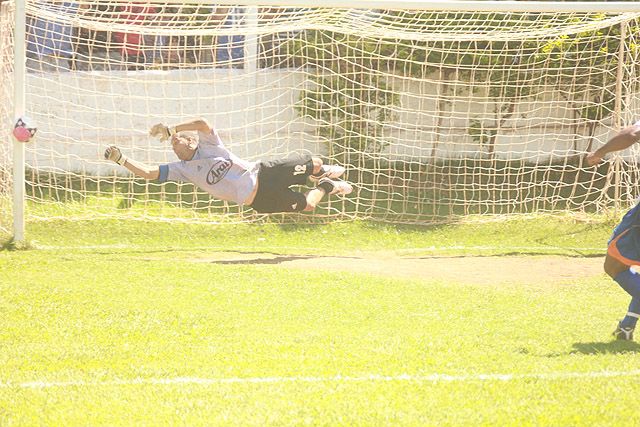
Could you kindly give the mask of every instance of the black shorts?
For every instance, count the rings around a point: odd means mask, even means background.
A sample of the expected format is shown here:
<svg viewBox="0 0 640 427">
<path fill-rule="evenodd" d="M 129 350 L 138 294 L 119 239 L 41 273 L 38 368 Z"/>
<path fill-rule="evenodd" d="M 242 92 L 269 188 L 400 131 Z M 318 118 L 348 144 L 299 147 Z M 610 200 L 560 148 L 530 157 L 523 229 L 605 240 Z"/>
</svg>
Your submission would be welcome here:
<svg viewBox="0 0 640 427">
<path fill-rule="evenodd" d="M 313 171 L 313 163 L 311 155 L 294 155 L 284 159 L 265 162 L 261 162 L 258 177 L 258 190 L 251 206 L 254 210 L 260 213 L 292 212 L 304 210 L 307 204 L 305 195 L 299 192 L 293 191 L 289 187 L 295 185 L 304 185 Z"/>
</svg>

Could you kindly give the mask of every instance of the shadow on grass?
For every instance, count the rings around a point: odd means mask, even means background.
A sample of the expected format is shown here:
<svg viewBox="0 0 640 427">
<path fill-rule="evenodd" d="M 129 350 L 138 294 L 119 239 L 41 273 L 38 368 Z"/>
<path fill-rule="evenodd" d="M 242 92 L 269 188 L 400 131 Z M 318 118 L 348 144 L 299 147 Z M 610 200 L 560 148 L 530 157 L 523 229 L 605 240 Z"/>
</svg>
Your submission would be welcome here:
<svg viewBox="0 0 640 427">
<path fill-rule="evenodd" d="M 220 260 L 208 261 L 213 264 L 238 265 L 246 264 L 249 265 L 272 265 L 279 264 L 284 262 L 297 260 L 304 259 L 317 258 L 317 256 L 311 255 L 302 255 L 298 256 L 277 256 L 273 258 L 256 258 L 250 259 L 228 260 Z"/>
<path fill-rule="evenodd" d="M 370 221 L 359 221 L 362 228 L 373 231 L 384 231 L 394 233 L 410 233 L 436 230 L 456 224 L 456 221 L 451 220 L 446 223 L 405 224 L 394 224 Z M 274 221 L 280 230 L 287 232 L 314 231 L 318 230 L 318 226 L 323 224 L 298 222 L 294 223 L 278 223 Z M 304 217 L 309 215 L 300 215 Z"/>
<path fill-rule="evenodd" d="M 273 265 L 291 261 L 309 259 L 325 259 L 329 258 L 352 259 L 364 259 L 357 256 L 333 255 L 282 255 L 269 252 L 234 251 L 221 251 L 224 252 L 229 252 L 243 254 L 255 255 L 257 256 L 252 258 L 238 259 L 216 260 L 210 260 L 204 261 L 212 264 L 241 265 Z M 330 263 L 327 260 L 327 265 Z"/>
<path fill-rule="evenodd" d="M 640 343 L 632 341 L 613 340 L 606 342 L 580 342 L 572 344 L 573 350 L 566 352 L 556 352 L 543 355 L 549 358 L 562 357 L 570 355 L 595 355 L 640 353 Z"/>
<path fill-rule="evenodd" d="M 19 241 L 21 242 L 16 241 L 12 238 L 5 239 L 0 239 L 0 251 L 17 251 L 30 250 L 35 249 L 34 245 L 29 241 Z"/>
<path fill-rule="evenodd" d="M 587 355 L 608 354 L 635 353 L 640 353 L 640 344 L 633 341 L 611 341 L 609 342 L 598 342 L 576 343 L 572 344 L 574 349 L 568 354 L 583 354 Z"/>
</svg>

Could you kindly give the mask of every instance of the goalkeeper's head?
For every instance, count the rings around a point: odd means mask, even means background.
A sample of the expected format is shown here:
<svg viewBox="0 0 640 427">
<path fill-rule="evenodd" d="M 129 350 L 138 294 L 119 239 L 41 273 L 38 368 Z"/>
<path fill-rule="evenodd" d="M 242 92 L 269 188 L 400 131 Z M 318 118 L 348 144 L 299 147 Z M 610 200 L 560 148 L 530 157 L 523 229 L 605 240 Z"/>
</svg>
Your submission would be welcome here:
<svg viewBox="0 0 640 427">
<path fill-rule="evenodd" d="M 197 137 L 194 133 L 190 132 L 180 132 L 175 134 L 171 137 L 171 141 L 173 150 L 177 157 L 181 160 L 191 160 L 196 152 L 198 145 L 198 141 Z"/>
</svg>

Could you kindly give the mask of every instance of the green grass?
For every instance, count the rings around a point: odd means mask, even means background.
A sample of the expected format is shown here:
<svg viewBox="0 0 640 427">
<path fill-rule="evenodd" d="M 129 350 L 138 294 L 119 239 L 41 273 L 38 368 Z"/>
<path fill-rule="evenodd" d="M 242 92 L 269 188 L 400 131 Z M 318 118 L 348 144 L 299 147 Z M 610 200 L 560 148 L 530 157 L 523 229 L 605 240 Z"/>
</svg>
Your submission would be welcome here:
<svg viewBox="0 0 640 427">
<path fill-rule="evenodd" d="M 294 269 L 279 265 L 230 265 L 190 261 L 224 251 L 353 255 L 356 251 L 404 254 L 557 254 L 577 256 L 602 254 L 611 226 L 610 221 L 547 218 L 420 228 L 358 223 L 342 223 L 312 226 L 217 226 L 113 221 L 29 223 L 27 230 L 35 250 L 0 251 L 0 425 L 361 425 L 637 425 L 640 421 L 636 406 L 639 374 L 603 377 L 598 372 L 632 372 L 640 363 L 640 344 L 611 342 L 608 334 L 629 300 L 604 274 L 569 283 L 479 285 L 435 280 L 406 280 L 320 269 Z M 41 380 L 49 387 L 28 385 Z M 434 375 L 451 376 L 436 382 Z M 494 373 L 512 377 L 483 377 Z"/>
<path fill-rule="evenodd" d="M 363 222 L 338 222 L 325 224 L 285 225 L 272 223 L 262 224 L 201 224 L 108 220 L 82 221 L 46 221 L 29 223 L 26 228 L 28 243 L 37 248 L 46 249 L 65 248 L 94 251 L 102 247 L 122 252 L 155 251 L 166 251 L 170 252 L 194 250 L 214 251 L 237 250 L 286 254 L 316 253 L 348 255 L 356 252 L 391 251 L 403 254 L 462 254 L 477 255 L 522 253 L 529 254 L 601 255 L 617 218 L 597 216 L 555 215 L 487 222 L 486 218 L 467 218 L 465 222 L 430 226 L 413 226 Z M 3 239 L 8 242 L 10 237 L 6 232 Z"/>
</svg>

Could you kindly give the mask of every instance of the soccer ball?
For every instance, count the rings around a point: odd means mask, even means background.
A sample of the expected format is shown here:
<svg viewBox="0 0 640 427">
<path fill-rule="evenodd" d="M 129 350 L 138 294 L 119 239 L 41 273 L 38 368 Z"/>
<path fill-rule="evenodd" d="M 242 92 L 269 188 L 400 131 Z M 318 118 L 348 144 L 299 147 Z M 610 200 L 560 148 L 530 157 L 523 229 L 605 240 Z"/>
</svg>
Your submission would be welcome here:
<svg viewBox="0 0 640 427">
<path fill-rule="evenodd" d="M 17 119 L 17 120 L 13 130 L 13 134 L 16 139 L 21 142 L 28 142 L 36 135 L 37 129 L 35 122 L 27 117 L 21 117 Z"/>
</svg>

